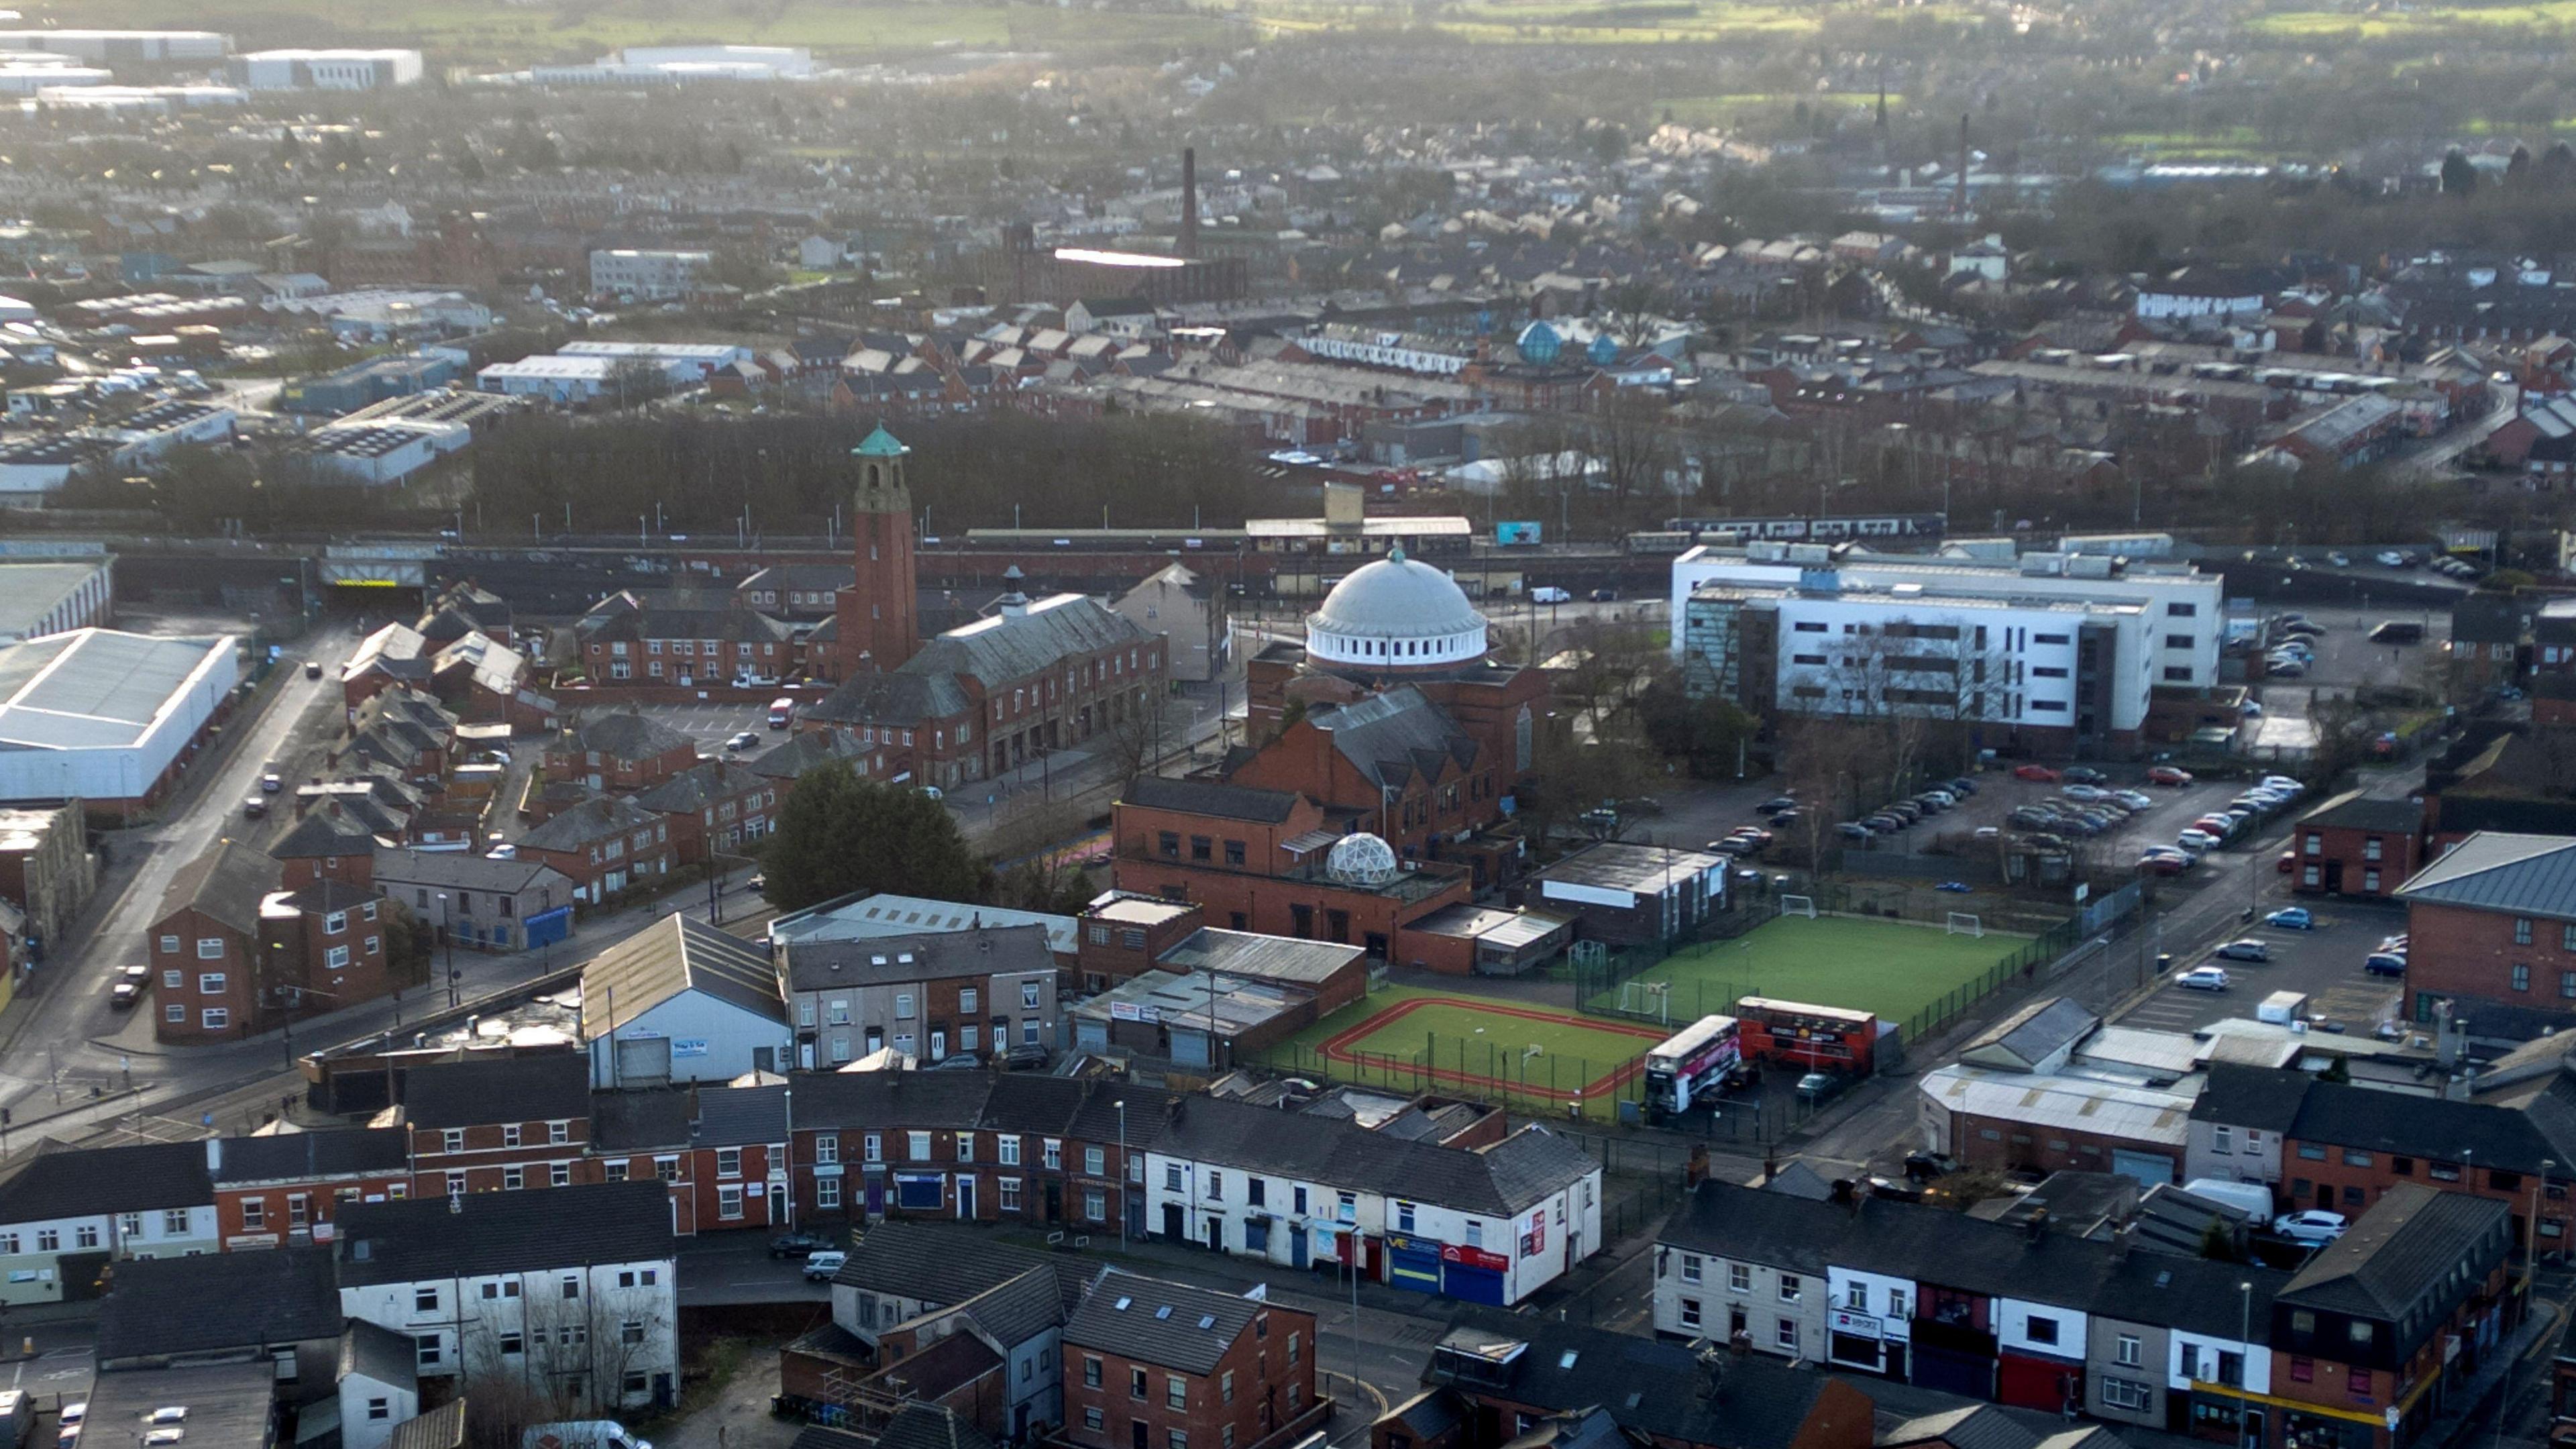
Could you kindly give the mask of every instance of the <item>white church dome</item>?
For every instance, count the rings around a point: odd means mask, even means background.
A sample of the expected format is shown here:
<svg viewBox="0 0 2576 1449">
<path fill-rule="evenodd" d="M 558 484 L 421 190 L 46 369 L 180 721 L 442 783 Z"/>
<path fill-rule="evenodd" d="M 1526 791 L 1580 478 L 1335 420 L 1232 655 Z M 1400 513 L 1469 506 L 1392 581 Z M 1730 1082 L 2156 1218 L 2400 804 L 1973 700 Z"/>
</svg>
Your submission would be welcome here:
<svg viewBox="0 0 2576 1449">
<path fill-rule="evenodd" d="M 1340 582 L 1307 621 L 1307 646 L 1310 657 L 1324 662 L 1394 668 L 1465 663 L 1483 658 L 1488 651 L 1487 622 L 1447 572 L 1405 556 L 1398 547 L 1384 559 L 1362 566 Z"/>
</svg>

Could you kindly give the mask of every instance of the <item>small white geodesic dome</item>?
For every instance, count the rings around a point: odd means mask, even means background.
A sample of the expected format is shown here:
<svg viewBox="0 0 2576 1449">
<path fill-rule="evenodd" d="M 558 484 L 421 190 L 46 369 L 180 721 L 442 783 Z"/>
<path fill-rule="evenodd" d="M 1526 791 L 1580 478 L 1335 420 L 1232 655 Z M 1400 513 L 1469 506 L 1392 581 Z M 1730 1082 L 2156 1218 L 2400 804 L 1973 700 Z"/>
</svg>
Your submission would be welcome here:
<svg viewBox="0 0 2576 1449">
<path fill-rule="evenodd" d="M 1399 868 L 1396 852 L 1383 838 L 1370 833 L 1355 833 L 1344 837 L 1332 846 L 1327 856 L 1326 873 L 1333 880 L 1350 884 L 1374 886 L 1390 883 L 1398 876 Z"/>
</svg>

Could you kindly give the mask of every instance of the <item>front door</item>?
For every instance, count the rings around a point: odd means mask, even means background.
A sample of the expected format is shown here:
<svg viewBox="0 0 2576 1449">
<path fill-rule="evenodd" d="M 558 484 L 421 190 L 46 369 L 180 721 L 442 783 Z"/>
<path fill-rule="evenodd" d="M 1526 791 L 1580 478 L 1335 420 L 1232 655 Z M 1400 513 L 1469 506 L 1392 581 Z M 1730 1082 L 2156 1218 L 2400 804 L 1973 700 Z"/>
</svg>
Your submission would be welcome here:
<svg viewBox="0 0 2576 1449">
<path fill-rule="evenodd" d="M 977 1179 L 969 1175 L 960 1175 L 955 1179 L 956 1213 L 959 1220 L 971 1220 L 975 1218 L 976 1188 Z"/>
<path fill-rule="evenodd" d="M 1140 1419 L 1131 1419 L 1131 1449 L 1149 1449 L 1148 1440 L 1148 1428 L 1146 1422 Z"/>
<path fill-rule="evenodd" d="M 2249 1409 L 2245 1411 L 2245 1430 L 2244 1443 L 2247 1449 L 2263 1449 L 2266 1444 L 2266 1416 L 2263 1410 Z"/>
<path fill-rule="evenodd" d="M 1224 1251 L 1225 1247 L 1224 1222 L 1223 1217 L 1212 1215 L 1206 1221 L 1205 1246 L 1216 1251 Z"/>
<path fill-rule="evenodd" d="M 1176 1241 L 1184 1237 L 1183 1216 L 1183 1208 L 1177 1204 L 1166 1204 L 1163 1208 L 1162 1237 Z"/>
<path fill-rule="evenodd" d="M 929 1035 L 929 1059 L 934 1062 L 944 1059 L 946 1052 L 946 1033 L 944 1029 L 933 1029 Z"/>
<path fill-rule="evenodd" d="M 1297 1269 L 1306 1269 L 1310 1262 L 1309 1230 L 1300 1223 L 1290 1232 L 1291 1266 Z"/>
<path fill-rule="evenodd" d="M 1044 1185 L 1044 1221 L 1056 1222 L 1061 1220 L 1062 1208 L 1062 1193 L 1061 1184 L 1051 1180 Z"/>
</svg>

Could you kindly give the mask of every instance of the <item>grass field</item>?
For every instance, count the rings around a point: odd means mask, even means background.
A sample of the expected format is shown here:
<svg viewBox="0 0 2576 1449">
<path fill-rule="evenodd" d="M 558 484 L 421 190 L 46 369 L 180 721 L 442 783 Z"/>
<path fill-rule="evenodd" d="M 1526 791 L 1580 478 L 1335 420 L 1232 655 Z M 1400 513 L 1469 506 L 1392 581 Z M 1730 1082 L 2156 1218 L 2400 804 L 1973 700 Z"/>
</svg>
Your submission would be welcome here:
<svg viewBox="0 0 2576 1449">
<path fill-rule="evenodd" d="M 1749 994 L 1874 1012 L 1884 1021 L 1903 1023 L 1954 990 L 1979 980 L 2025 944 L 2027 937 L 1990 931 L 1982 937 L 1946 934 L 1939 925 L 1829 916 L 1813 920 L 1780 916 L 1735 940 L 1715 943 L 1673 956 L 1635 977 L 1636 982 L 1672 982 L 1670 1013 L 1675 1022 L 1729 1010 L 1737 997 Z M 1622 989 L 1614 987 L 1594 995 L 1594 1009 L 1617 1009 Z"/>
<path fill-rule="evenodd" d="M 1443 1089 L 1513 1101 L 1525 1107 L 1557 1109 L 1579 1100 L 1586 1116 L 1609 1118 L 1622 1095 L 1630 1095 L 1643 1053 L 1666 1033 L 1644 1025 L 1631 1026 L 1458 991 L 1391 988 L 1374 993 L 1269 1049 L 1264 1058 L 1275 1067 L 1370 1085 L 1382 1084 L 1406 1090 Z"/>
<path fill-rule="evenodd" d="M 382 0 L 362 6 L 339 0 L 241 0 L 225 9 L 220 22 L 243 46 L 397 44 L 419 47 L 432 65 L 513 66 L 565 60 L 589 60 L 620 46 L 715 42 L 807 46 L 831 62 L 952 47 L 1082 53 L 1129 46 L 1218 38 L 1241 31 L 1214 17 L 1065 9 L 1045 4 L 895 3 L 891 0 L 786 0 L 747 9 L 713 9 L 659 0 L 603 0 L 577 7 L 505 4 L 500 0 Z M 193 27 L 209 23 L 202 0 L 67 0 L 48 11 L 66 25 Z"/>
<path fill-rule="evenodd" d="M 2246 22 L 2247 29 L 2266 35 L 2318 39 L 2352 37 L 2371 39 L 2437 32 L 2462 27 L 2528 27 L 2539 30 L 2560 30 L 2576 24 L 2576 0 L 2543 0 L 2535 4 L 2505 5 L 2433 5 L 2402 12 L 2282 11 L 2251 16 Z"/>
</svg>

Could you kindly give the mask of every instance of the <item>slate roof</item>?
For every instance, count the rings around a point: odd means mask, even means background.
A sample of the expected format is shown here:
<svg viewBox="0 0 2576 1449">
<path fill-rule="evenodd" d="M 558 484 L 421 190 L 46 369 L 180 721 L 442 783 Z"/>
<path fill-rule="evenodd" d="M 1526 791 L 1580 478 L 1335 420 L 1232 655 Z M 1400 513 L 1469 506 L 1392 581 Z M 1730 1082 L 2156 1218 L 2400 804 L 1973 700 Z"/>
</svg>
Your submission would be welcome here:
<svg viewBox="0 0 2576 1449">
<path fill-rule="evenodd" d="M 954 717 L 973 709 L 973 701 L 954 679 L 943 674 L 909 672 L 909 660 L 904 670 L 859 674 L 844 681 L 826 696 L 804 708 L 805 719 L 834 723 L 908 726 L 917 722 Z"/>
<path fill-rule="evenodd" d="M 1821 1276 L 1832 1266 L 1903 1277 L 1973 1292 L 2007 1295 L 2082 1310 L 2092 1305 L 2111 1263 L 2109 1246 L 2057 1233 L 2032 1238 L 2019 1229 L 1986 1223 L 1936 1208 L 1874 1199 L 1847 1208 L 1710 1180 L 1700 1186 L 1658 1232 L 1659 1244 Z"/>
<path fill-rule="evenodd" d="M 269 848 L 269 855 L 280 860 L 372 856 L 378 845 L 373 831 L 348 816 L 336 802 L 328 801 L 309 812 Z"/>
<path fill-rule="evenodd" d="M 100 1305 L 96 1354 L 101 1361 L 194 1354 L 226 1349 L 263 1348 L 337 1337 L 344 1322 L 331 1250 L 327 1247 L 286 1247 L 268 1251 L 127 1260 L 116 1265 L 111 1291 Z"/>
<path fill-rule="evenodd" d="M 2248 1308 L 2239 1284 L 2254 1284 L 2250 1300 L 2251 1323 L 2268 1324 L 2272 1299 L 2290 1283 L 2291 1275 L 2276 1269 L 2154 1252 L 2134 1252 L 2124 1258 L 2115 1258 L 2098 1286 L 2092 1313 L 2108 1318 L 2236 1340 Z"/>
<path fill-rule="evenodd" d="M 1104 1349 L 1148 1364 L 1200 1375 L 1211 1373 L 1235 1341 L 1270 1305 L 1262 1301 L 1112 1269 L 1104 1271 L 1062 1330 L 1064 1343 Z"/>
<path fill-rule="evenodd" d="M 1417 776 L 1434 781 L 1451 762 L 1462 768 L 1472 765 L 1480 749 L 1478 742 L 1416 687 L 1408 684 L 1349 703 L 1310 710 L 1305 721 L 1329 735 L 1335 748 L 1371 782 L 1385 789 L 1399 788 Z"/>
<path fill-rule="evenodd" d="M 245 936 L 257 935 L 261 899 L 279 888 L 283 873 L 281 861 L 246 842 L 226 838 L 176 871 L 153 918 L 158 922 L 190 907 Z"/>
<path fill-rule="evenodd" d="M 549 745 L 549 750 L 583 752 L 597 751 L 605 757 L 629 761 L 649 759 L 679 748 L 695 749 L 693 740 L 686 734 L 632 710 L 615 710 L 590 716 L 558 735 Z"/>
<path fill-rule="evenodd" d="M 519 858 L 494 859 L 464 851 L 447 852 L 389 848 L 374 852 L 374 877 L 380 886 L 447 888 L 516 895 L 536 886 L 559 883 L 564 891 L 559 901 L 569 904 L 571 881 L 540 860 Z"/>
<path fill-rule="evenodd" d="M 2565 920 L 2576 919 L 2576 839 L 2560 836 L 2521 835 L 2482 831 L 2472 835 L 2415 874 L 2394 893 L 2398 899 Z"/>
<path fill-rule="evenodd" d="M 161 1143 L 108 1147 L 74 1147 L 49 1138 L 0 1183 L 0 1225 L 125 1212 L 213 1205 L 214 1196 L 202 1142 Z"/>
<path fill-rule="evenodd" d="M 2502 1225 L 2512 1211 L 2506 1203 L 2462 1193 L 2438 1192 L 2416 1183 L 2394 1184 L 2335 1241 L 2320 1247 L 2278 1296 L 2282 1302 L 2392 1321 L 2426 1294 L 2438 1291 L 2458 1265 L 2490 1266 L 2503 1255 Z M 2451 1287 L 2462 1297 L 2479 1286 L 2477 1273 Z"/>
<path fill-rule="evenodd" d="M 701 1146 L 732 1146 L 784 1142 L 789 1138 L 789 1087 L 779 1084 L 700 1091 L 696 1103 L 698 1118 L 692 1138 Z"/>
<path fill-rule="evenodd" d="M 591 1142 L 610 1152 L 634 1152 L 691 1145 L 690 1100 L 685 1089 L 655 1089 L 593 1092 L 591 1099 Z"/>
<path fill-rule="evenodd" d="M 2530 1173 L 2540 1172 L 2544 1161 L 2576 1165 L 2576 1082 L 2561 1071 L 2536 1094 L 2512 1104 L 2391 1094 L 2356 1085 L 2319 1082 L 2309 1088 L 2286 1135 L 2298 1139 L 2431 1159 L 2470 1159 L 2478 1166 Z"/>
<path fill-rule="evenodd" d="M 405 1173 L 409 1162 L 407 1134 L 399 1128 L 332 1128 L 320 1130 L 222 1139 L 219 1164 L 210 1171 L 212 1181 L 219 1184 L 304 1180 L 372 1173 Z"/>
<path fill-rule="evenodd" d="M 522 850 L 581 852 L 594 842 L 653 827 L 659 818 L 626 798 L 602 796 L 579 801 L 527 832 L 518 842 Z"/>
<path fill-rule="evenodd" d="M 1023 925 L 842 940 L 792 941 L 787 947 L 785 970 L 789 991 L 801 991 L 1007 973 L 1050 972 L 1057 968 L 1043 926 Z"/>
<path fill-rule="evenodd" d="M 2071 997 L 2054 997 L 2029 1003 L 1966 1044 L 1959 1059 L 1967 1065 L 2029 1072 L 2048 1057 L 2075 1044 L 2101 1024 L 2099 1017 Z"/>
<path fill-rule="evenodd" d="M 415 1128 L 439 1129 L 509 1122 L 572 1120 L 586 1117 L 589 1106 L 589 1064 L 585 1054 L 557 1051 L 515 1057 L 475 1056 L 464 1060 L 428 1063 L 409 1069 L 404 1086 L 404 1122 Z"/>
<path fill-rule="evenodd" d="M 660 1181 L 628 1181 L 520 1192 L 497 1192 L 342 1205 L 337 1215 L 339 1277 L 342 1287 L 540 1271 L 583 1265 L 671 1260 L 677 1252 L 667 1189 Z"/>
<path fill-rule="evenodd" d="M 1104 654 L 1114 648 L 1151 643 L 1157 638 L 1132 621 L 1106 609 L 1084 594 L 1059 594 L 1031 602 L 1025 613 L 993 615 L 930 639 L 897 673 L 965 676 L 978 680 L 988 689 L 1043 673 L 1070 656 Z"/>
<path fill-rule="evenodd" d="M 2356 789 L 2323 802 L 2298 820 L 2301 828 L 2353 829 L 2410 835 L 2421 829 L 2423 818 L 2422 807 L 2401 797 L 2372 797 Z"/>
<path fill-rule="evenodd" d="M 767 786 L 768 781 L 741 765 L 726 759 L 707 760 L 633 796 L 635 803 L 650 811 L 696 813 L 720 801 L 736 798 Z"/>
<path fill-rule="evenodd" d="M 1199 1161 L 1317 1183 L 1381 1191 L 1484 1216 L 1508 1216 L 1598 1168 L 1588 1154 L 1539 1127 L 1527 1126 L 1502 1142 L 1481 1148 L 1460 1148 L 1389 1138 L 1349 1120 L 1283 1111 L 1241 1102 L 1191 1097 L 1183 1100 L 1179 1119 L 1164 1122 L 1155 1150 Z"/>
<path fill-rule="evenodd" d="M 1265 824 L 1282 824 L 1290 817 L 1300 797 L 1294 793 L 1211 782 L 1147 775 L 1131 779 L 1122 795 L 1122 803 L 1153 809 Z"/>
<path fill-rule="evenodd" d="M 2315 1078 L 2306 1072 L 2244 1065 L 2214 1060 L 2206 1066 L 2206 1082 L 2190 1113 L 2191 1119 L 2261 1130 L 2280 1136 L 2288 1133 Z"/>
<path fill-rule="evenodd" d="M 877 746 L 862 744 L 858 736 L 845 729 L 805 730 L 744 764 L 753 773 L 769 779 L 791 779 L 834 760 L 859 758 L 873 751 Z M 811 718 L 814 707 L 809 705 L 804 712 Z"/>
<path fill-rule="evenodd" d="M 1513 1322 L 1508 1334 L 1462 1327 L 1444 1339 L 1427 1377 L 1438 1380 L 1450 1346 L 1516 1342 L 1524 1346 L 1500 1371 L 1496 1397 L 1553 1411 L 1599 1406 L 1625 1429 L 1661 1440 L 1738 1449 L 1786 1449 L 1795 1442 L 1831 1380 L 1761 1355 L 1728 1356 L 1711 1367 L 1683 1343 L 1631 1336 L 1597 1328 L 1543 1319 Z M 1471 1394 L 1484 1385 L 1462 1379 L 1458 1387 Z M 1857 1398 L 1852 1412 L 1867 1416 L 1867 1399 Z M 1818 1439 L 1842 1439 L 1827 1427 Z M 1843 1427 L 1866 1434 L 1867 1424 Z"/>
<path fill-rule="evenodd" d="M 693 991 L 783 1025 L 787 1019 L 770 958 L 749 942 L 693 917 L 673 914 L 601 952 L 587 963 L 581 976 L 582 1014 L 601 1013 L 593 1035 L 604 1034 L 610 1012 L 623 1021 Z"/>
<path fill-rule="evenodd" d="M 1034 1269 L 1054 1267 L 1050 1255 L 994 1240 L 976 1229 L 890 1218 L 868 1229 L 836 1275 L 833 1283 L 940 1306 L 960 1304 Z"/>
<path fill-rule="evenodd" d="M 876 1449 L 994 1449 L 992 1441 L 968 1421 L 949 1408 L 915 1401 L 906 1403 L 893 1414 L 877 1436 Z M 801 1436 L 791 1449 L 808 1449 Z"/>
</svg>

